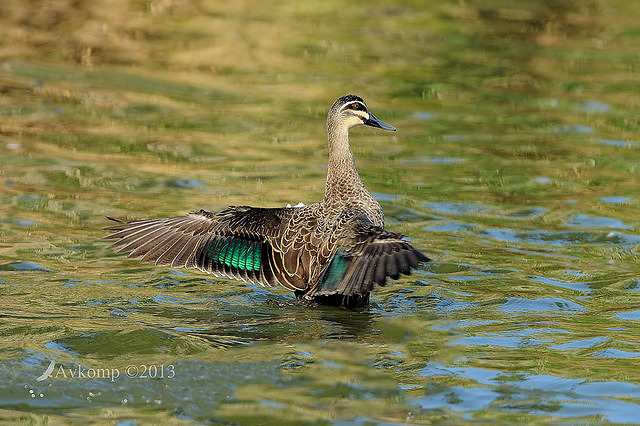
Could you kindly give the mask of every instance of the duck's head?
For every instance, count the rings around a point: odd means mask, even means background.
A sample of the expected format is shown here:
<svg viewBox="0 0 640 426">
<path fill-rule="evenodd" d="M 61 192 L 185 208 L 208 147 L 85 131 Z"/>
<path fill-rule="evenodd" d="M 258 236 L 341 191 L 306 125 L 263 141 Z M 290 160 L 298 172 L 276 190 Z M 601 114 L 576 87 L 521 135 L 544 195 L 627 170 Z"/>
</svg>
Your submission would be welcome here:
<svg viewBox="0 0 640 426">
<path fill-rule="evenodd" d="M 368 109 L 363 99 L 356 95 L 351 94 L 338 98 L 329 110 L 327 122 L 328 122 L 328 127 L 332 127 L 337 130 L 341 128 L 347 131 L 353 127 L 363 124 L 369 126 L 391 131 L 396 131 L 395 127 L 375 117 Z"/>
</svg>

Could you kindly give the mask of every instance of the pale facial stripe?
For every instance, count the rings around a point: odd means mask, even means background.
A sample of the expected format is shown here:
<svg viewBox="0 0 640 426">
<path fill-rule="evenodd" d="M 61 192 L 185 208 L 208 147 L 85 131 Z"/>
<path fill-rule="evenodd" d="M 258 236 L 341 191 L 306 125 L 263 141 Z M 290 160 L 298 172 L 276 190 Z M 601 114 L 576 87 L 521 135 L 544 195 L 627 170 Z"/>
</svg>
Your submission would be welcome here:
<svg viewBox="0 0 640 426">
<path fill-rule="evenodd" d="M 341 107 L 340 112 L 341 113 L 347 109 L 350 113 L 354 115 L 359 116 L 363 119 L 369 119 L 369 113 L 367 108 L 365 104 L 362 102 L 358 100 L 354 100 L 345 104 Z M 349 106 L 356 103 L 361 105 L 362 107 L 363 108 L 357 110 L 353 109 L 348 109 L 350 107 Z"/>
<path fill-rule="evenodd" d="M 363 102 L 356 100 L 354 100 L 343 105 L 340 110 L 341 112 L 348 107 L 353 104 L 357 103 L 363 106 L 364 109 L 360 110 L 361 111 L 368 111 L 367 107 L 366 106 Z"/>
</svg>

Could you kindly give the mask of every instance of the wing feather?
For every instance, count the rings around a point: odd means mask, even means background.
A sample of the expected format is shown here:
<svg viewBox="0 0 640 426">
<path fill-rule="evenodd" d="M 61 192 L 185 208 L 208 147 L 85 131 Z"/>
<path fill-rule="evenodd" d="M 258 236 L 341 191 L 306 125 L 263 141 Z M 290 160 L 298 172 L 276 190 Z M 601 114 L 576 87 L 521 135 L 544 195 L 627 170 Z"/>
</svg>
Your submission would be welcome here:
<svg viewBox="0 0 640 426">
<path fill-rule="evenodd" d="M 141 262 L 153 262 L 160 266 L 196 268 L 216 275 L 267 285 L 282 285 L 293 290 L 304 290 L 308 285 L 308 265 L 304 266 L 301 262 L 310 262 L 310 258 L 304 255 L 308 244 L 303 241 L 298 241 L 290 226 L 311 215 L 301 209 L 268 209 L 243 207 L 229 208 L 215 213 L 202 210 L 178 217 L 129 221 L 109 218 L 118 223 L 105 229 L 115 231 L 104 238 L 117 240 L 111 245 L 120 253 L 128 253 L 128 257 L 141 257 Z M 296 213 L 301 219 L 292 218 Z"/>
<path fill-rule="evenodd" d="M 415 248 L 400 234 L 386 231 L 381 228 L 361 223 L 357 234 L 360 238 L 348 251 L 334 254 L 342 256 L 350 263 L 344 274 L 339 285 L 335 285 L 335 276 L 331 279 L 332 284 L 328 286 L 329 280 L 326 271 L 319 283 L 309 294 L 309 298 L 337 295 L 349 296 L 353 295 L 366 296 L 376 285 L 385 286 L 387 277 L 398 279 L 401 273 L 407 275 L 422 262 L 430 261 L 422 252 Z"/>
</svg>

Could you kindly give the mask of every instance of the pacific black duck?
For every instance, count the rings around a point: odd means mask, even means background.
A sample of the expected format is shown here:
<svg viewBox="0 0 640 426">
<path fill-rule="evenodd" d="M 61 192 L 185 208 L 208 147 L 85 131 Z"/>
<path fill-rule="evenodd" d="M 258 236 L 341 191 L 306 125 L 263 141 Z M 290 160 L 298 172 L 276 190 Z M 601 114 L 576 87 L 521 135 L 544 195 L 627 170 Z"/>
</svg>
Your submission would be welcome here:
<svg viewBox="0 0 640 426">
<path fill-rule="evenodd" d="M 294 291 L 299 300 L 351 307 L 366 305 L 375 284 L 385 285 L 387 277 L 398 279 L 400 274 L 410 274 L 411 270 L 429 259 L 405 240 L 403 235 L 385 230 L 382 208 L 365 187 L 358 173 L 349 145 L 349 129 L 361 124 L 395 132 L 394 127 L 376 118 L 368 109 L 363 99 L 355 95 L 348 95 L 337 99 L 329 110 L 327 122 L 329 153 L 327 180 L 323 200 L 311 205 L 279 208 L 265 208 L 234 206 L 218 212 L 199 210 L 184 216 L 141 220 L 110 219 L 119 223 L 106 229 L 114 232 L 104 238 L 118 240 L 111 245 L 131 257 L 142 257 L 141 262 L 153 262 L 159 266 L 196 268 L 219 277 L 227 277 L 269 286 L 281 285 Z"/>
</svg>

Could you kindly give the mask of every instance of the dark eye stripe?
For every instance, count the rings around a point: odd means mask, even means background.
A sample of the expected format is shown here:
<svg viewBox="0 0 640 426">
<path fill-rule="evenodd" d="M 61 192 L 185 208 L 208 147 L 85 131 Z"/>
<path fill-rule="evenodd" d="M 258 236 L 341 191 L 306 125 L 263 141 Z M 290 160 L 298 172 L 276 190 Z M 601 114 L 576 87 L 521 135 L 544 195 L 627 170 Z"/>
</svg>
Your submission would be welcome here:
<svg viewBox="0 0 640 426">
<path fill-rule="evenodd" d="M 345 109 L 350 109 L 358 111 L 367 111 L 367 110 L 366 106 L 362 103 L 358 101 L 354 101 L 347 104 L 342 108 Z"/>
</svg>

